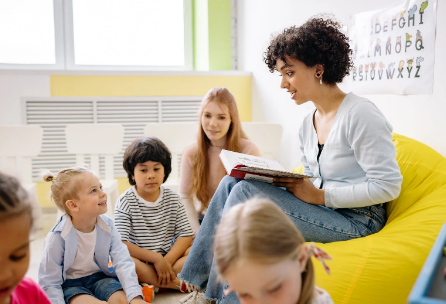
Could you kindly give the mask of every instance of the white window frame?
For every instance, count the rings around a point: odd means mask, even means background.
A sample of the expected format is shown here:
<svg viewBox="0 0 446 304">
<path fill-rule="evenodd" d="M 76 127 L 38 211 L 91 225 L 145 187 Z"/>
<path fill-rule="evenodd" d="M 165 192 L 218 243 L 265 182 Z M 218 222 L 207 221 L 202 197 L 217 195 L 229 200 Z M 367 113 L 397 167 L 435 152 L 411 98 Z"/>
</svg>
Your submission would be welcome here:
<svg viewBox="0 0 446 304">
<path fill-rule="evenodd" d="M 193 53 L 192 30 L 192 0 L 183 0 L 184 12 L 184 36 L 185 64 L 182 66 L 150 66 L 146 65 L 142 66 L 128 65 L 120 66 L 122 65 L 83 65 L 75 64 L 74 51 L 73 11 L 73 0 L 65 0 L 64 10 L 65 30 L 66 67 L 67 70 L 79 70 L 84 71 L 88 70 L 107 71 L 184 71 L 193 69 Z"/>
<path fill-rule="evenodd" d="M 184 22 L 185 64 L 182 66 L 140 66 L 90 65 L 76 65 L 74 61 L 74 46 L 73 23 L 73 17 L 72 0 L 53 0 L 54 10 L 55 42 L 55 46 L 56 64 L 12 64 L 0 63 L 0 70 L 32 70 L 65 71 L 193 71 L 193 52 L 192 29 L 192 0 L 183 0 L 184 10 Z"/>
<path fill-rule="evenodd" d="M 54 19 L 55 41 L 55 64 L 14 64 L 0 63 L 0 69 L 3 70 L 65 70 L 65 60 L 64 56 L 65 52 L 64 47 L 64 32 L 63 9 L 63 0 L 53 0 Z"/>
</svg>

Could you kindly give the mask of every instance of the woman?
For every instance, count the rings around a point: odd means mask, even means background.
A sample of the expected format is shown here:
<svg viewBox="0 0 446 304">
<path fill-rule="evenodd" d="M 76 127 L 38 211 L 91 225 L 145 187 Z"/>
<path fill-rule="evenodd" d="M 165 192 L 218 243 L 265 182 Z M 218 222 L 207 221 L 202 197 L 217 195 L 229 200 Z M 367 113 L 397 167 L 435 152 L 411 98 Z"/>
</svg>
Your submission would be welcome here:
<svg viewBox="0 0 446 304">
<path fill-rule="evenodd" d="M 260 156 L 260 152 L 257 146 L 248 139 L 242 129 L 235 99 L 228 89 L 224 88 L 212 88 L 205 96 L 200 111 L 200 121 L 201 125 L 198 134 L 197 141 L 188 146 L 182 154 L 182 158 L 180 172 L 179 193 L 183 202 L 187 208 L 187 212 L 194 232 L 197 232 L 199 227 L 197 216 L 203 217 L 211 198 L 214 194 L 220 182 L 226 173 L 219 157 L 221 150 L 224 149 L 251 155 Z M 194 198 L 198 203 L 198 215 L 195 210 L 193 202 Z"/>
<path fill-rule="evenodd" d="M 273 185 L 255 181 L 245 181 L 225 176 L 212 199 L 208 211 L 179 278 L 200 291 L 191 296 L 187 303 L 205 303 L 209 299 L 218 299 L 220 303 L 229 303 L 215 274 L 212 250 L 213 234 L 206 232 L 213 231 L 229 208 L 254 196 L 260 196 L 271 200 L 287 214 L 301 232 L 306 241 L 325 242 L 342 241 L 365 236 L 380 231 L 386 222 L 386 211 L 383 204 L 396 198 L 400 192 L 402 177 L 396 159 L 396 154 L 391 135 L 392 127 L 373 103 L 352 93 L 345 94 L 337 85 L 348 74 L 352 64 L 348 38 L 340 31 L 341 25 L 335 21 L 314 16 L 301 26 L 288 28 L 272 40 L 264 56 L 264 60 L 271 72 L 278 71 L 282 77 L 281 88 L 287 90 L 297 105 L 312 101 L 317 109 L 303 120 L 299 134 L 304 173 L 316 177 L 312 180 L 306 179 L 301 180 L 284 178 L 275 179 Z"/>
</svg>

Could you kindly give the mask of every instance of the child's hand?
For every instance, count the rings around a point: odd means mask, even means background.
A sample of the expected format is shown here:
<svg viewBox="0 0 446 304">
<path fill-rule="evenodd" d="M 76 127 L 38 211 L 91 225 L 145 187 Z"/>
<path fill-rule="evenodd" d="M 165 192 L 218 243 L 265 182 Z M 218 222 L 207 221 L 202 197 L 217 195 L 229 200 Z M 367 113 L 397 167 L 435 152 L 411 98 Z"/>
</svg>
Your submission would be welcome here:
<svg viewBox="0 0 446 304">
<path fill-rule="evenodd" d="M 169 268 L 169 272 L 171 277 L 171 281 L 174 281 L 176 277 L 176 275 L 174 271 L 173 270 L 171 262 L 169 262 L 169 260 L 164 257 L 165 260 Z"/>
<path fill-rule="evenodd" d="M 156 262 L 154 264 L 158 277 L 158 284 L 161 286 L 166 286 L 172 281 L 175 279 L 175 275 L 172 270 L 171 265 L 166 261 L 162 255 L 160 255 Z"/>
</svg>

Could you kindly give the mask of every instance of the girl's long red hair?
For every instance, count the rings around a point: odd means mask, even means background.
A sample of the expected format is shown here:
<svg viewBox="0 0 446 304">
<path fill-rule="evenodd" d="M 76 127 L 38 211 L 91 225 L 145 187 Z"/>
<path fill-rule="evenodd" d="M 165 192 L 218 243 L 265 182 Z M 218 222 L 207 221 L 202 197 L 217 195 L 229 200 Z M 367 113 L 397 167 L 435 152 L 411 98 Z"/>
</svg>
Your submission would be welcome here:
<svg viewBox="0 0 446 304">
<path fill-rule="evenodd" d="M 209 91 L 204 98 L 199 112 L 200 122 L 200 127 L 198 133 L 197 140 L 198 148 L 192 163 L 192 169 L 193 171 L 191 185 L 191 194 L 197 198 L 201 203 L 201 212 L 208 207 L 211 196 L 208 190 L 209 165 L 209 161 L 207 158 L 207 152 L 210 145 L 210 141 L 203 130 L 201 123 L 203 112 L 209 102 L 216 102 L 219 106 L 228 110 L 230 116 L 231 122 L 227 135 L 226 149 L 235 152 L 241 152 L 241 138 L 247 138 L 242 129 L 235 99 L 228 89 L 222 87 L 220 88 L 214 88 Z"/>
</svg>

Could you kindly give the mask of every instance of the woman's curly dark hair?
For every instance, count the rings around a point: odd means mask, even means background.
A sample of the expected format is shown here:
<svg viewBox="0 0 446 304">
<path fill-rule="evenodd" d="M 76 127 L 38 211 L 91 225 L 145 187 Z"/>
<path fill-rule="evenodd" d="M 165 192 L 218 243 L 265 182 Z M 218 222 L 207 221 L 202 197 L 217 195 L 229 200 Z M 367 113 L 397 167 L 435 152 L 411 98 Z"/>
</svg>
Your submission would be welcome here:
<svg viewBox="0 0 446 304">
<path fill-rule="evenodd" d="M 271 73 L 276 70 L 276 61 L 279 59 L 286 63 L 285 56 L 302 61 L 307 67 L 312 67 L 318 64 L 324 65 L 323 82 L 332 86 L 340 82 L 348 74 L 353 65 L 351 57 L 352 53 L 347 37 L 340 31 L 341 24 L 333 19 L 327 18 L 323 15 L 318 15 L 311 18 L 300 27 L 293 26 L 286 29 L 271 40 L 270 45 L 264 54 L 263 58 Z"/>
</svg>

